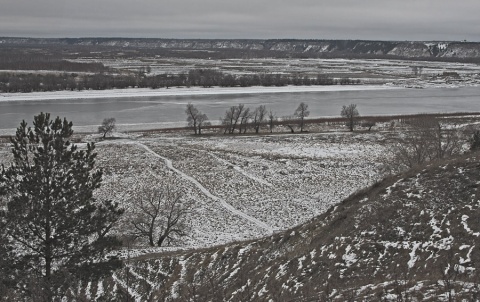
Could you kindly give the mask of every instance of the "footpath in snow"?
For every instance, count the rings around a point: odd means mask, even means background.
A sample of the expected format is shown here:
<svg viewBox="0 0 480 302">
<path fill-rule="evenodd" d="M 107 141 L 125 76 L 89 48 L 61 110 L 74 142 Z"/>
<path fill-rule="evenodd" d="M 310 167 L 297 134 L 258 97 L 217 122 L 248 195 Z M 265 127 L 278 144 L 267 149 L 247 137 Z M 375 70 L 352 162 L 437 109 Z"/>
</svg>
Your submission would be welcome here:
<svg viewBox="0 0 480 302">
<path fill-rule="evenodd" d="M 238 210 L 224 200 L 214 195 L 195 179 L 192 177 L 173 167 L 171 160 L 160 155 L 155 152 L 147 146 L 139 142 L 135 142 L 133 143 L 144 149 L 149 153 L 158 158 L 164 160 L 168 168 L 181 176 L 185 179 L 189 181 L 199 188 L 206 196 L 218 202 L 226 209 L 232 213 L 249 221 L 253 223 L 259 227 L 264 229 L 271 233 L 274 231 L 272 227 L 265 223 L 243 212 Z"/>
</svg>

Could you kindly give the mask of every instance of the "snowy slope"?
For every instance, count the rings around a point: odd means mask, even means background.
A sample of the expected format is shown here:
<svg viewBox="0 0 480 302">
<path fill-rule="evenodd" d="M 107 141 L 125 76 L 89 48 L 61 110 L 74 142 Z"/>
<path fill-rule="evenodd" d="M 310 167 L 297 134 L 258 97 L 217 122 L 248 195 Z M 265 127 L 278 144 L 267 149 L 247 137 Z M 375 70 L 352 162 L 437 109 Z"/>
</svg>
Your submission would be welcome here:
<svg viewBox="0 0 480 302">
<path fill-rule="evenodd" d="M 130 280 L 130 287 L 122 290 L 140 295 L 145 299 L 181 301 L 191 299 L 221 301 L 254 301 L 323 300 L 328 298 L 337 301 L 354 300 L 409 299 L 432 301 L 475 297 L 479 293 L 478 264 L 480 260 L 480 220 L 479 167 L 480 155 L 474 154 L 462 158 L 423 167 L 398 176 L 386 179 L 346 199 L 323 214 L 298 227 L 254 241 L 232 244 L 208 249 L 137 258 L 130 261 L 128 269 L 116 274 L 115 279 L 125 280 L 128 273 Z M 107 290 L 117 284 L 121 288 L 123 283 L 113 280 L 103 280 L 102 287 Z"/>
</svg>

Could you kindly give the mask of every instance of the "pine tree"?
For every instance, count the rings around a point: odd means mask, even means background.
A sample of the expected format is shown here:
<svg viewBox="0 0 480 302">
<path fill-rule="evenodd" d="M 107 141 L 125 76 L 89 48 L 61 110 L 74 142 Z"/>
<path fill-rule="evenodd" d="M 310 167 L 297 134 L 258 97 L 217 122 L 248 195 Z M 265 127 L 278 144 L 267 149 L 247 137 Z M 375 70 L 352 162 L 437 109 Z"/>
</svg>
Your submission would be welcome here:
<svg viewBox="0 0 480 302">
<path fill-rule="evenodd" d="M 85 150 L 78 150 L 77 146 L 69 141 L 73 133 L 71 122 L 58 118 L 52 120 L 47 112 L 34 117 L 33 130 L 24 120 L 17 129 L 16 136 L 11 139 L 14 162 L 10 167 L 3 167 L 0 176 L 0 195 L 5 202 L 6 206 L 2 213 L 3 227 L 11 249 L 15 251 L 12 261 L 17 267 L 17 279 L 26 282 L 25 276 L 38 276 L 41 281 L 36 285 L 37 295 L 39 290 L 43 295 L 42 300 L 51 301 L 61 289 L 67 279 L 88 277 L 102 271 L 106 273 L 120 264 L 118 260 L 113 259 L 105 260 L 105 254 L 120 243 L 115 238 L 107 235 L 123 211 L 117 204 L 109 200 L 99 202 L 93 197 L 93 192 L 100 187 L 102 179 L 102 171 L 94 168 L 96 155 L 94 143 L 88 143 Z"/>
</svg>

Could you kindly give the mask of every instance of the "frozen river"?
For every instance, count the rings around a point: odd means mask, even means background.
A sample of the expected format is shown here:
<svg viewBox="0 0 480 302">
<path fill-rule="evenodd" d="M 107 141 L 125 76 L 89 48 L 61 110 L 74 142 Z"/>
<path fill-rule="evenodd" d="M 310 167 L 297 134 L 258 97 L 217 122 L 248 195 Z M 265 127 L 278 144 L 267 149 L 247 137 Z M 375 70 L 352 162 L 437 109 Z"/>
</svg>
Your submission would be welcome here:
<svg viewBox="0 0 480 302">
<path fill-rule="evenodd" d="M 310 117 L 329 116 L 339 116 L 342 105 L 355 103 L 361 115 L 381 115 L 450 112 L 480 112 L 480 87 L 465 87 L 461 88 L 394 89 L 374 90 L 306 92 L 296 92 L 240 94 L 230 94 L 163 96 L 79 99 L 40 100 L 30 101 L 8 101 L 0 102 L 0 129 L 11 129 L 17 127 L 22 118 L 30 123 L 34 115 L 40 112 L 47 112 L 72 120 L 75 126 L 98 126 L 105 117 L 115 117 L 118 125 L 125 129 L 130 127 L 137 128 L 184 126 L 186 117 L 184 112 L 186 104 L 190 102 L 194 104 L 208 116 L 210 120 L 216 122 L 221 118 L 228 107 L 242 103 L 253 109 L 260 105 L 266 105 L 268 110 L 276 112 L 277 116 L 291 115 L 301 101 L 309 105 Z M 92 127 L 80 127 L 86 129 L 95 129 Z"/>
</svg>

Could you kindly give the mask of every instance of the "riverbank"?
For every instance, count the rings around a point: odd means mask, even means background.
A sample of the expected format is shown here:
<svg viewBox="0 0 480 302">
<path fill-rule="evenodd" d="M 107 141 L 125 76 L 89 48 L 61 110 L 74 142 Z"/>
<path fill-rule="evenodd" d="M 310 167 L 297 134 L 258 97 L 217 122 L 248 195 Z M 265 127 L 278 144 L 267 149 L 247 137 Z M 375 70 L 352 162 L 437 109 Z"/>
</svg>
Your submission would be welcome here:
<svg viewBox="0 0 480 302">
<path fill-rule="evenodd" d="M 209 95 L 253 94 L 272 93 L 309 92 L 353 91 L 377 90 L 396 89 L 403 89 L 400 87 L 394 87 L 382 85 L 333 85 L 325 86 L 292 86 L 270 87 L 259 86 L 245 87 L 214 87 L 210 88 L 194 87 L 176 87 L 155 89 L 145 88 L 114 89 L 108 90 L 59 91 L 49 92 L 13 93 L 0 93 L 0 101 L 33 101 L 37 100 L 82 99 L 109 98 L 140 97 L 180 96 Z"/>
</svg>

